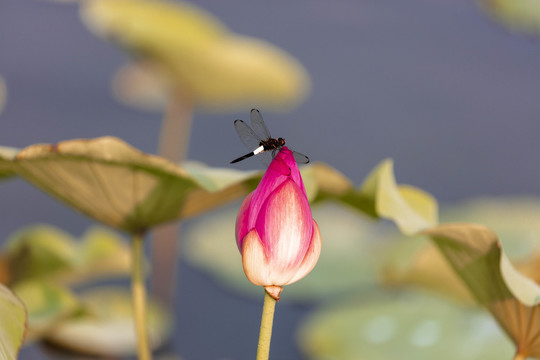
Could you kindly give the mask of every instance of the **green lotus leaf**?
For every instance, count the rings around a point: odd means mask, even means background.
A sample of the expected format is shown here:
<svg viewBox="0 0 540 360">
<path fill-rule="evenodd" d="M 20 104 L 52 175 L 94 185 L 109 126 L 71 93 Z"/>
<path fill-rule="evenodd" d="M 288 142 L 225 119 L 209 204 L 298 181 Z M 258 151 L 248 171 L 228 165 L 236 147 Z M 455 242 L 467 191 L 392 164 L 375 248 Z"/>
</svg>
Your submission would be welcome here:
<svg viewBox="0 0 540 360">
<path fill-rule="evenodd" d="M 30 280 L 16 284 L 13 288 L 14 293 L 19 297 L 26 307 L 28 314 L 28 334 L 27 339 L 32 340 L 41 337 L 60 322 L 77 312 L 81 310 L 81 305 L 71 291 L 64 287 L 44 281 L 36 280 Z"/>
<path fill-rule="evenodd" d="M 184 169 L 162 158 L 140 152 L 119 139 L 110 136 L 87 140 L 82 139 L 65 141 L 54 145 L 39 144 L 28 147 L 20 151 L 10 163 L 11 169 L 18 175 L 44 191 L 66 203 L 81 212 L 107 225 L 132 233 L 144 231 L 154 226 L 181 218 L 196 215 L 246 194 L 249 189 L 245 183 L 238 183 L 229 186 L 219 185 L 216 179 L 210 187 L 207 182 L 200 183 Z"/>
<path fill-rule="evenodd" d="M 438 223 L 438 206 L 436 200 L 429 194 L 417 188 L 406 185 L 397 185 L 393 170 L 393 160 L 387 159 L 377 166 L 367 178 L 363 184 L 360 191 L 366 198 L 371 199 L 374 204 L 376 214 L 381 217 L 394 221 L 403 233 L 409 235 L 413 234 L 430 227 Z"/>
<path fill-rule="evenodd" d="M 73 284 L 105 277 L 118 276 L 128 276 L 130 269 L 130 250 L 126 243 L 111 231 L 97 227 L 91 228 L 83 237 L 82 241 L 78 241 L 68 234 L 57 228 L 47 225 L 35 225 L 23 229 L 12 235 L 8 241 L 3 252 L 3 257 L 7 263 L 9 283 L 14 283 L 34 279 L 41 279 L 60 284 Z"/>
<path fill-rule="evenodd" d="M 540 198 L 530 197 L 502 197 L 498 198 L 484 198 L 474 199 L 446 208 L 442 211 L 441 216 L 444 222 L 471 222 L 485 225 L 494 231 L 502 243 L 504 250 L 518 271 L 537 282 L 540 282 L 540 225 L 538 221 L 540 214 Z"/>
<path fill-rule="evenodd" d="M 301 168 L 302 174 L 308 197 L 314 203 L 332 200 L 344 203 L 358 210 L 371 217 L 376 217 L 375 205 L 374 199 L 358 191 L 350 180 L 344 175 L 335 169 L 324 163 L 315 163 Z"/>
<path fill-rule="evenodd" d="M 189 195 L 182 213 L 182 217 L 193 217 L 204 213 L 221 205 L 246 195 L 256 187 L 259 181 L 262 176 L 262 172 L 246 171 L 242 171 L 225 168 L 213 168 L 197 162 L 186 162 L 182 165 L 192 179 L 194 179 L 205 191 L 196 191 Z"/>
<path fill-rule="evenodd" d="M 153 87 L 163 87 L 165 91 L 153 91 L 160 105 L 163 101 L 161 94 L 171 92 L 180 93 L 191 102 L 203 108 L 221 110 L 244 108 L 254 103 L 282 110 L 297 103 L 307 95 L 310 81 L 306 71 L 291 55 L 264 41 L 231 33 L 214 17 L 203 10 L 185 2 L 130 0 L 91 0 L 83 3 L 81 13 L 84 23 L 98 36 L 114 41 L 147 63 L 152 61 L 151 73 L 146 75 Z M 124 84 L 115 88 L 121 98 L 129 102 L 148 103 L 146 87 L 131 86 L 139 81 L 140 76 L 135 75 L 136 79 L 130 79 L 138 70 L 132 70 L 117 77 Z M 121 89 L 130 89 L 125 97 Z"/>
<path fill-rule="evenodd" d="M 318 223 L 323 239 L 323 250 L 316 266 L 308 276 L 300 281 L 285 287 L 282 296 L 282 301 L 313 301 L 340 295 L 376 284 L 383 256 L 391 244 L 380 240 L 385 229 L 374 225 L 373 221 L 358 216 L 355 211 L 333 204 L 327 203 L 312 207 L 313 217 Z M 228 288 L 247 294 L 260 296 L 260 288 L 250 283 L 246 278 L 243 271 L 241 257 L 235 242 L 234 232 L 235 220 L 239 205 L 231 208 L 203 216 L 188 224 L 181 253 L 189 263 L 211 274 Z"/>
<path fill-rule="evenodd" d="M 66 283 L 79 283 L 84 280 L 92 280 L 96 278 L 110 278 L 113 276 L 125 277 L 129 275 L 131 270 L 131 252 L 126 240 L 120 237 L 114 232 L 102 227 L 95 226 L 87 230 L 83 236 L 82 241 L 78 246 L 77 257 L 75 258 L 76 270 L 73 274 L 65 274 L 61 280 Z"/>
<path fill-rule="evenodd" d="M 72 236 L 59 229 L 52 226 L 44 225 L 35 225 L 23 229 L 11 235 L 6 244 L 3 250 L 3 254 L 6 258 L 8 262 L 10 283 L 16 283 L 25 280 L 36 278 L 51 278 L 59 274 L 72 271 L 74 266 L 73 260 L 77 255 L 77 247 Z"/>
<path fill-rule="evenodd" d="M 133 310 L 131 302 L 131 296 L 129 292 L 119 288 L 107 288 L 101 287 L 81 294 L 81 300 L 85 306 L 86 312 L 80 314 L 58 324 L 46 334 L 46 340 L 56 345 L 78 352 L 96 356 L 110 357 L 131 356 L 136 353 L 136 341 L 133 329 Z M 147 308 L 150 343 L 154 349 L 163 344 L 170 335 L 171 327 L 171 316 L 153 301 L 148 301 Z"/>
<path fill-rule="evenodd" d="M 540 4 L 535 0 L 480 0 L 480 4 L 482 8 L 491 18 L 507 27 L 511 30 L 537 35 L 539 34 L 540 14 Z"/>
<path fill-rule="evenodd" d="M 394 221 L 404 234 L 412 234 L 438 223 L 438 206 L 436 200 L 429 194 L 417 188 L 407 185 L 397 185 L 393 171 L 393 162 L 390 158 L 380 163 L 368 176 L 360 188 L 356 188 L 350 180 L 337 170 L 323 163 L 315 163 L 302 168 L 302 174 L 310 202 L 315 203 L 332 200 L 346 204 L 368 216 L 375 218 L 386 218 Z"/>
<path fill-rule="evenodd" d="M 461 223 L 443 225 L 424 231 L 435 243 L 467 286 L 479 304 L 485 306 L 493 315 L 500 325 L 514 342 L 521 358 L 540 356 L 540 311 L 538 311 L 540 296 L 540 287 L 533 281 L 519 273 L 512 265 L 503 252 L 499 241 L 495 233 L 487 227 L 480 225 Z"/>
<path fill-rule="evenodd" d="M 361 360 L 365 359 L 392 360 L 396 359 L 437 360 L 473 359 L 478 360 L 511 359 L 513 351 L 511 343 L 506 339 L 489 315 L 471 308 L 462 308 L 436 298 L 418 294 L 393 292 L 385 294 L 375 294 L 373 298 L 354 299 L 325 308 L 312 314 L 301 327 L 298 338 L 301 351 L 311 360 Z"/>
<path fill-rule="evenodd" d="M 1 284 L 0 285 L 0 320 L 0 350 L 1 358 L 7 360 L 16 360 L 18 357 L 18 353 L 25 337 L 27 316 L 25 308 L 21 300 L 11 292 L 8 288 Z"/>
<path fill-rule="evenodd" d="M 482 224 L 494 230 L 500 238 L 505 252 L 515 265 L 519 272 L 536 281 L 540 280 L 540 225 L 538 221 L 540 214 L 540 199 L 527 197 L 503 197 L 501 198 L 485 198 L 473 199 L 441 208 L 441 222 L 472 222 Z M 428 243 L 421 236 L 413 239 L 405 239 L 392 250 L 384 272 L 386 282 L 392 284 L 421 286 L 423 288 L 440 292 L 468 303 L 474 302 L 469 291 L 434 244 Z"/>
<path fill-rule="evenodd" d="M 199 183 L 203 185 L 208 191 L 218 191 L 223 189 L 245 181 L 251 181 L 256 185 L 262 176 L 262 172 L 258 171 L 240 171 L 235 169 L 210 167 L 200 162 L 187 162 L 183 164 L 183 168 Z"/>
</svg>

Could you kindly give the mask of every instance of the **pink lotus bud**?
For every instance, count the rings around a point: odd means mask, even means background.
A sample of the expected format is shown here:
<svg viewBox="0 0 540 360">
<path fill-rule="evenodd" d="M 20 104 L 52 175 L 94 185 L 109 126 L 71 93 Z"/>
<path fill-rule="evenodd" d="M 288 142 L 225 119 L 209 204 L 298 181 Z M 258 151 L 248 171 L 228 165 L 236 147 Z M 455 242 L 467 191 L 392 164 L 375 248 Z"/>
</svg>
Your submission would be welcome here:
<svg viewBox="0 0 540 360">
<path fill-rule="evenodd" d="M 242 255 L 243 268 L 248 280 L 257 285 L 264 286 L 267 291 L 278 300 L 281 286 L 293 283 L 307 275 L 314 267 L 319 257 L 321 248 L 321 237 L 317 223 L 313 220 L 305 189 L 296 163 L 292 153 L 287 147 L 283 147 L 271 163 L 257 188 L 246 197 L 238 213 L 236 224 L 236 234 L 237 244 Z"/>
</svg>

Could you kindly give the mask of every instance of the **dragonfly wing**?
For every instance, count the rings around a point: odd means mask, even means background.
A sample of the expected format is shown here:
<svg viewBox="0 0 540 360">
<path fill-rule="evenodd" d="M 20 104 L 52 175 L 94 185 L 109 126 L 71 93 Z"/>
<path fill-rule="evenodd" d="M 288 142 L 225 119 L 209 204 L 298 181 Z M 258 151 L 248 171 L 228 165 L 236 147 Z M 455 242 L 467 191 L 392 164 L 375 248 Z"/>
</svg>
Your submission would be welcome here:
<svg viewBox="0 0 540 360">
<path fill-rule="evenodd" d="M 252 127 L 254 131 L 257 135 L 260 138 L 265 140 L 271 137 L 270 133 L 265 124 L 262 117 L 261 113 L 256 109 L 252 109 L 250 113 L 250 119 Z"/>
<path fill-rule="evenodd" d="M 263 140 L 258 137 L 250 127 L 244 121 L 240 120 L 235 120 L 234 124 L 236 132 L 237 132 L 241 140 L 248 149 L 252 151 L 259 147 L 259 143 Z"/>
<path fill-rule="evenodd" d="M 292 151 L 295 161 L 300 164 L 306 164 L 310 162 L 310 159 L 305 155 L 295 151 Z"/>
<path fill-rule="evenodd" d="M 257 155 L 257 159 L 259 159 L 264 165 L 268 167 L 273 159 L 274 157 L 272 153 L 272 151 L 265 151 Z"/>
</svg>

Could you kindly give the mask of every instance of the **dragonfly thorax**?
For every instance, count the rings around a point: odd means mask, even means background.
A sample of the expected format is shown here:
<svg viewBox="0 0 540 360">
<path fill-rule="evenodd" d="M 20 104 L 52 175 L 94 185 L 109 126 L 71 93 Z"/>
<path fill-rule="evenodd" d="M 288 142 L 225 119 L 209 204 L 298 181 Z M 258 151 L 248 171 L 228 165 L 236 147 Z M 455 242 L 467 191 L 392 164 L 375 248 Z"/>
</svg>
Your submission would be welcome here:
<svg viewBox="0 0 540 360">
<path fill-rule="evenodd" d="M 276 139 L 274 138 L 269 138 L 265 140 L 262 140 L 259 145 L 264 147 L 264 151 L 269 150 L 279 149 L 285 145 L 285 140 L 281 137 Z"/>
</svg>

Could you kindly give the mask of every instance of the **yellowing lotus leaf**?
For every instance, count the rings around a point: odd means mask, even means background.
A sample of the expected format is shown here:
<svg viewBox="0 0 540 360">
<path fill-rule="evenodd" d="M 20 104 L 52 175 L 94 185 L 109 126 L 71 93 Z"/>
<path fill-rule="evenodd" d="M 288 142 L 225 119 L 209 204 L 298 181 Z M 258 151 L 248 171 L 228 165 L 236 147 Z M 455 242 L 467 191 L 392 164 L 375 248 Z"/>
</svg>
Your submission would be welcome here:
<svg viewBox="0 0 540 360">
<path fill-rule="evenodd" d="M 191 90 L 196 103 L 202 107 L 211 110 L 233 110 L 252 106 L 256 104 L 267 108 L 271 107 L 280 111 L 291 107 L 303 100 L 308 93 L 310 80 L 307 73 L 299 62 L 282 50 L 267 42 L 258 39 L 237 35 L 230 35 L 195 52 L 187 54 L 173 54 L 171 61 L 171 68 L 183 86 Z"/>
<path fill-rule="evenodd" d="M 119 139 L 110 136 L 87 140 L 80 139 L 66 141 L 53 145 L 34 145 L 21 150 L 11 162 L 10 166 L 13 171 L 34 185 L 87 215 L 110 226 L 130 232 L 139 232 L 160 224 L 187 216 L 192 216 L 246 194 L 248 189 L 244 183 L 218 187 L 214 184 L 211 189 L 207 189 L 184 169 L 162 158 L 140 152 Z"/>
<path fill-rule="evenodd" d="M 104 38 L 113 40 L 134 54 L 138 60 L 144 60 L 146 74 L 141 74 L 141 67 L 124 70 L 116 77 L 115 92 L 122 101 L 153 108 L 163 106 L 165 94 L 171 92 L 184 98 L 200 107 L 211 110 L 232 110 L 258 105 L 282 110 L 295 104 L 304 99 L 309 89 L 310 80 L 308 74 L 299 62 L 284 51 L 264 41 L 231 33 L 217 20 L 203 10 L 182 2 L 131 0 L 89 0 L 83 5 L 81 13 L 85 22 L 95 33 Z"/>
<path fill-rule="evenodd" d="M 312 201 L 319 201 L 329 199 L 339 200 L 355 190 L 352 182 L 341 173 L 327 164 L 316 162 L 301 167 L 300 169 L 308 197 Z"/>
<path fill-rule="evenodd" d="M 324 163 L 316 162 L 301 168 L 303 178 L 308 172 L 312 172 L 312 176 L 317 187 L 317 192 L 333 193 L 336 197 L 343 195 L 350 191 L 353 187 L 353 183 L 340 172 L 334 168 Z"/>
<path fill-rule="evenodd" d="M 203 44 L 222 36 L 227 30 L 219 20 L 205 11 L 187 2 L 175 1 L 154 1 L 150 2 L 143 0 L 88 0 L 81 3 L 81 16 L 85 24 L 100 37 L 112 40 L 132 51 L 139 52 L 139 55 L 153 57 L 176 48 L 188 51 L 198 48 Z"/>
<path fill-rule="evenodd" d="M 532 34 L 539 34 L 540 24 L 540 3 L 536 0 L 481 0 L 480 3 L 482 7 L 492 18 L 506 26 L 510 29 Z"/>
<path fill-rule="evenodd" d="M 26 322 L 27 316 L 25 308 L 23 304 L 8 288 L 1 284 L 0 285 L 0 352 L 2 360 L 16 360 L 18 357 L 18 353 L 25 337 L 26 329 Z"/>
<path fill-rule="evenodd" d="M 529 356 L 534 357 L 540 357 L 540 313 L 538 304 L 531 306 L 521 301 L 522 298 L 531 304 L 533 299 L 537 300 L 540 290 L 538 286 L 517 273 L 505 256 L 495 233 L 488 228 L 480 225 L 460 223 L 442 225 L 427 230 L 423 232 L 432 239 L 461 278 L 474 296 L 478 303 L 486 307 L 492 314 L 507 334 L 516 344 L 518 358 L 523 359 Z"/>
<path fill-rule="evenodd" d="M 367 178 L 361 188 L 361 192 L 366 198 L 371 199 L 375 204 L 375 210 L 377 215 L 394 221 L 403 233 L 410 235 L 416 233 L 432 226 L 438 223 L 438 208 L 436 200 L 429 194 L 415 187 L 404 185 L 397 185 L 393 171 L 393 160 L 387 159 L 380 164 Z"/>
<path fill-rule="evenodd" d="M 536 282 L 520 273 L 512 264 L 505 254 L 502 252 L 500 266 L 501 274 L 506 284 L 512 293 L 524 304 L 530 306 L 536 305 L 540 303 L 540 287 Z"/>
</svg>

